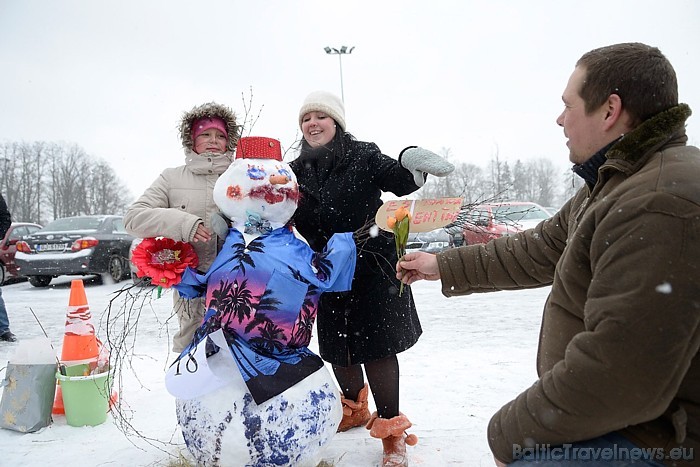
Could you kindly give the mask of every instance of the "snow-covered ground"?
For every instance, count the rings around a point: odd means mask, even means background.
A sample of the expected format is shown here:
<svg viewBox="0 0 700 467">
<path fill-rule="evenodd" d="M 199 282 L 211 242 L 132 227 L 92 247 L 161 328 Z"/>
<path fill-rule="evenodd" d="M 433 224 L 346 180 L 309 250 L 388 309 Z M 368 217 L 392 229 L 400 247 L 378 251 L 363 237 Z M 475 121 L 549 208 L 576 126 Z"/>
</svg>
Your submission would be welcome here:
<svg viewBox="0 0 700 467">
<path fill-rule="evenodd" d="M 494 465 L 486 439 L 486 425 L 494 412 L 536 380 L 535 359 L 541 312 L 549 288 L 511 292 L 499 292 L 446 299 L 441 293 L 438 282 L 419 282 L 412 287 L 424 330 L 422 337 L 413 348 L 399 355 L 401 371 L 401 409 L 414 424 L 410 431 L 419 437 L 418 446 L 408 448 L 410 464 L 416 466 L 463 465 L 467 466 Z M 118 359 L 113 358 L 112 364 L 119 367 L 120 416 L 108 415 L 107 422 L 99 426 L 78 428 L 67 425 L 64 416 L 56 415 L 51 425 L 35 433 L 24 434 L 0 428 L 0 465 L 29 467 L 49 465 L 112 466 L 166 466 L 180 455 L 190 459 L 176 423 L 174 401 L 164 387 L 164 372 L 175 355 L 170 352 L 170 337 L 178 325 L 170 318 L 171 296 L 167 290 L 158 299 L 152 289 L 131 289 L 143 299 L 150 290 L 150 299 L 136 302 L 133 308 L 123 306 L 125 294 L 115 293 L 131 285 L 131 280 L 111 285 L 89 277 L 85 281 L 85 289 L 98 338 L 113 343 L 113 350 L 120 350 Z M 37 316 L 59 355 L 63 340 L 71 277 L 63 276 L 54 280 L 48 289 L 36 289 L 26 282 L 5 285 L 2 289 L 13 331 L 22 340 L 44 335 L 32 312 Z M 358 428 L 336 435 L 322 455 L 327 465 L 357 467 L 379 465 L 381 458 L 381 442 L 370 437 L 366 429 Z M 0 378 L 4 378 L 4 367 L 20 344 L 0 342 Z M 109 330 L 107 312 L 111 299 Z"/>
</svg>

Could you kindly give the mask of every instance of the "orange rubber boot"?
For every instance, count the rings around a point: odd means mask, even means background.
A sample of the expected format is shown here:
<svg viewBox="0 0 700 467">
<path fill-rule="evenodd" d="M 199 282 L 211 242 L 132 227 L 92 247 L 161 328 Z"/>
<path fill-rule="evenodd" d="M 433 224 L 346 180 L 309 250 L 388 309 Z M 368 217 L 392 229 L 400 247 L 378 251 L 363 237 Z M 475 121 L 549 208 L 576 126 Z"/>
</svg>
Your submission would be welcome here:
<svg viewBox="0 0 700 467">
<path fill-rule="evenodd" d="M 408 434 L 404 431 L 411 427 L 411 423 L 403 413 L 390 419 L 379 419 L 375 411 L 366 427 L 370 430 L 371 437 L 382 439 L 383 447 L 383 456 L 382 467 L 408 467 L 408 461 L 406 453 L 406 445 L 412 446 L 417 444 L 418 440 L 417 436 L 413 434 Z"/>
<path fill-rule="evenodd" d="M 366 383 L 363 388 L 358 392 L 357 401 L 346 399 L 341 393 L 341 401 L 343 409 L 343 416 L 337 431 L 339 432 L 343 432 L 355 427 L 364 426 L 370 419 L 370 414 L 368 408 L 368 386 Z"/>
</svg>

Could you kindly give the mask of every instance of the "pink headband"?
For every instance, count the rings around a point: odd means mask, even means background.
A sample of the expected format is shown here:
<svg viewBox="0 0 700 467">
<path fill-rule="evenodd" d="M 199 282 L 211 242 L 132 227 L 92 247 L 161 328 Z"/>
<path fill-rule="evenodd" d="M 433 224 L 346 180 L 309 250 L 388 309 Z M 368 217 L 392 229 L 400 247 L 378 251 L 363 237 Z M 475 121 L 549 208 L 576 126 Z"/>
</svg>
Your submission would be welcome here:
<svg viewBox="0 0 700 467">
<path fill-rule="evenodd" d="M 205 131 L 212 128 L 220 130 L 228 139 L 225 122 L 221 118 L 217 117 L 202 117 L 194 122 L 192 126 L 192 137 L 194 141 L 197 137 Z"/>
</svg>

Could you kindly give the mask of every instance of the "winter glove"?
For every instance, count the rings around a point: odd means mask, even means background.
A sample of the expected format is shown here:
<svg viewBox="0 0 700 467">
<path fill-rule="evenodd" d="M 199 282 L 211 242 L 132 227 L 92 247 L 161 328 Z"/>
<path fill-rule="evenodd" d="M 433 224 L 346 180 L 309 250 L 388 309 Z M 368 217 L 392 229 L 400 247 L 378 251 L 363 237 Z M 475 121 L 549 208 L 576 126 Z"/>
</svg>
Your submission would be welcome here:
<svg viewBox="0 0 700 467">
<path fill-rule="evenodd" d="M 426 179 L 428 174 L 440 177 L 448 176 L 454 169 L 454 165 L 449 162 L 442 157 L 428 150 L 415 146 L 409 146 L 401 151 L 399 158 L 399 164 L 413 174 L 416 185 L 422 187 Z"/>
<path fill-rule="evenodd" d="M 218 212 L 211 216 L 211 228 L 216 234 L 219 238 L 224 239 L 227 237 L 230 225 L 230 220 L 222 213 Z"/>
</svg>

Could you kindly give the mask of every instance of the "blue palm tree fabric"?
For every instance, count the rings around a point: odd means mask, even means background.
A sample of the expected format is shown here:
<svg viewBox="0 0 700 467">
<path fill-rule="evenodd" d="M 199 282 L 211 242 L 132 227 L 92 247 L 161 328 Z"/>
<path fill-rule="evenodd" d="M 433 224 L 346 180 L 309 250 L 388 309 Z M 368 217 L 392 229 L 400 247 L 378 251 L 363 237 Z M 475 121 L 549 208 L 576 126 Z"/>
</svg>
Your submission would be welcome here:
<svg viewBox="0 0 700 467">
<path fill-rule="evenodd" d="M 188 371 L 197 367 L 191 360 L 198 346 L 206 344 L 206 355 L 211 356 L 222 349 L 206 337 L 220 328 L 223 332 L 231 354 L 254 400 L 259 404 L 282 392 L 322 367 L 322 360 L 308 349 L 320 297 L 324 291 L 341 292 L 350 290 L 356 263 L 356 246 L 351 232 L 335 234 L 322 252 L 315 252 L 287 227 L 281 227 L 255 238 L 246 245 L 243 234 L 234 228 L 230 229 L 222 249 L 206 274 L 201 274 L 189 267 L 184 273 L 181 282 L 174 286 L 183 297 L 190 298 L 205 296 L 207 310 L 202 324 L 195 334 L 192 342 L 172 365 L 179 365 L 179 371 Z"/>
</svg>

